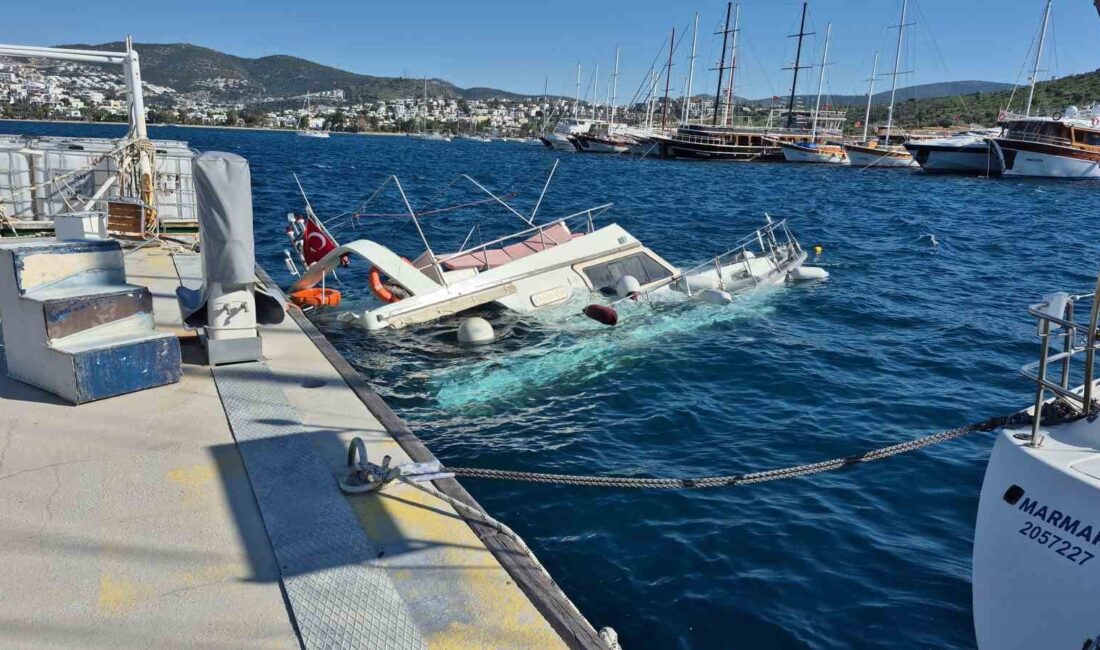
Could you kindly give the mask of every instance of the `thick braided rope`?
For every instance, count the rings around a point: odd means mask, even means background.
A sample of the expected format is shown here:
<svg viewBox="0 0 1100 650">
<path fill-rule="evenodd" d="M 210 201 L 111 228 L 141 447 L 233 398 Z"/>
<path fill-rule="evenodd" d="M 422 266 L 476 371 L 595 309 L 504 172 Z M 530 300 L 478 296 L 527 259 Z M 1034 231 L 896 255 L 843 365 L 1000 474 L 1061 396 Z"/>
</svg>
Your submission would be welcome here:
<svg viewBox="0 0 1100 650">
<path fill-rule="evenodd" d="M 1005 426 L 1029 423 L 1031 417 L 1025 411 L 952 429 L 856 455 L 779 469 L 733 475 L 692 478 L 662 478 L 574 475 L 459 467 L 452 467 L 444 469 L 458 477 L 611 488 L 659 489 L 693 489 L 723 487 L 768 482 L 841 469 L 849 466 L 887 458 L 958 438 L 974 432 L 988 432 Z"/>
</svg>

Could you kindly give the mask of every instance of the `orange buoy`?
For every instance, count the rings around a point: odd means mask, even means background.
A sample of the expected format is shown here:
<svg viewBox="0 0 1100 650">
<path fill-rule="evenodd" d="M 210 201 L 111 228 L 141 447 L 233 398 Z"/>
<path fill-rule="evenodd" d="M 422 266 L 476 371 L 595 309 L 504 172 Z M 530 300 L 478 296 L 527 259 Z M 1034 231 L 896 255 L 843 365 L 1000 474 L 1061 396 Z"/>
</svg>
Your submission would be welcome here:
<svg viewBox="0 0 1100 650">
<path fill-rule="evenodd" d="M 312 288 L 301 290 L 294 292 L 289 296 L 292 303 L 300 307 L 334 307 L 340 304 L 341 299 L 341 295 L 338 290 L 327 288 Z"/>
</svg>

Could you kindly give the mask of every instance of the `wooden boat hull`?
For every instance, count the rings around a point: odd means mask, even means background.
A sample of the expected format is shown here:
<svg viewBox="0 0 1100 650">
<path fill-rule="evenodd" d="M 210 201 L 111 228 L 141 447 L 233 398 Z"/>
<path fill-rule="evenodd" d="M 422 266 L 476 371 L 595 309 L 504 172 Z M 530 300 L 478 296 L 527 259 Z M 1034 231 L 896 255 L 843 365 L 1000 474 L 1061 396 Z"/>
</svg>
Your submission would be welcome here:
<svg viewBox="0 0 1100 650">
<path fill-rule="evenodd" d="M 901 168 L 909 168 L 920 167 L 908 151 L 882 147 L 869 147 L 861 145 L 845 145 L 844 148 L 852 165 L 862 167 Z"/>
<path fill-rule="evenodd" d="M 819 145 L 813 148 L 789 143 L 780 143 L 785 162 L 828 164 L 849 164 L 848 156 L 841 145 Z"/>
</svg>

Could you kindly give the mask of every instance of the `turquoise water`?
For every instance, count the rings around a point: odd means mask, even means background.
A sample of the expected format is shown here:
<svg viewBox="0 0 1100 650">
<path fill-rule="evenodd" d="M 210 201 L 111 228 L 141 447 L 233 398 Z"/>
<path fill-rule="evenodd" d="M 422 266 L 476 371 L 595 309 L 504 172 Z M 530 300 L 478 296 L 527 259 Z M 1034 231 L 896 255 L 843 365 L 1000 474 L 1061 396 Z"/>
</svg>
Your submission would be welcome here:
<svg viewBox="0 0 1100 650">
<path fill-rule="evenodd" d="M 825 252 L 810 261 L 832 273 L 827 282 L 775 288 L 725 306 L 678 304 L 628 308 L 613 330 L 559 313 L 534 318 L 487 312 L 503 336 L 490 346 L 467 350 L 454 344 L 455 320 L 372 336 L 321 315 L 317 323 L 446 464 L 581 473 L 641 473 L 660 476 L 726 474 L 785 466 L 850 454 L 1014 410 L 1030 399 L 1015 371 L 1037 351 L 1034 325 L 1024 310 L 1046 290 L 1090 291 L 1098 261 L 1093 184 L 939 177 L 899 170 L 867 170 L 768 164 L 713 164 L 558 154 L 562 161 L 540 214 L 547 218 L 608 201 L 616 205 L 602 223 L 617 222 L 675 264 L 701 260 L 762 224 L 764 212 L 787 218 L 805 245 L 821 244 Z M 627 647 L 968 648 L 974 645 L 970 601 L 970 552 L 978 494 L 992 438 L 983 434 L 868 466 L 795 480 L 714 491 L 682 492 L 619 491 L 465 480 L 465 485 L 491 512 L 521 533 L 568 594 L 596 626 L 613 625 Z M 260 262 L 283 282 L 284 213 L 301 207 L 291 173 L 297 171 L 322 216 L 351 209 L 390 173 L 398 174 L 416 205 L 463 171 L 494 189 L 521 188 L 515 202 L 530 207 L 555 153 L 518 144 L 448 143 L 336 135 L 327 141 L 274 133 L 164 128 L 153 136 L 189 140 L 195 148 L 232 150 L 252 160 Z M 356 236 L 378 239 L 410 258 L 421 252 L 407 219 L 363 218 Z M 468 217 L 447 212 L 426 225 L 441 250 L 459 245 L 472 225 Z M 522 225 L 501 210 L 476 210 L 485 239 Z M 104 135 L 104 127 L 3 124 L 0 131 Z M 364 267 L 344 271 L 344 294 L 353 306 L 367 304 Z M 474 200 L 477 195 L 458 189 L 439 205 Z M 391 196 L 370 208 L 375 213 L 399 211 Z"/>
</svg>

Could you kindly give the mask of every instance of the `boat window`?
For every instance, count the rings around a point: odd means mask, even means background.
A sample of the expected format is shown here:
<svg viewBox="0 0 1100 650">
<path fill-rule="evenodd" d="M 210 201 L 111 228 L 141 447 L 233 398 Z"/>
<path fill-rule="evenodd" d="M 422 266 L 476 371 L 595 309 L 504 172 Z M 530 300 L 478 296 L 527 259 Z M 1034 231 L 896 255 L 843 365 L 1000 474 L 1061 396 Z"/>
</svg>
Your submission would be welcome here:
<svg viewBox="0 0 1100 650">
<path fill-rule="evenodd" d="M 644 285 L 670 277 L 672 273 L 643 251 L 617 259 L 592 265 L 582 270 L 595 289 L 612 288 L 620 278 L 626 275 L 634 276 L 640 284 Z"/>
<path fill-rule="evenodd" d="M 1075 130 L 1075 140 L 1080 143 L 1092 146 L 1100 146 L 1100 132 L 1087 131 L 1083 130 Z"/>
</svg>

